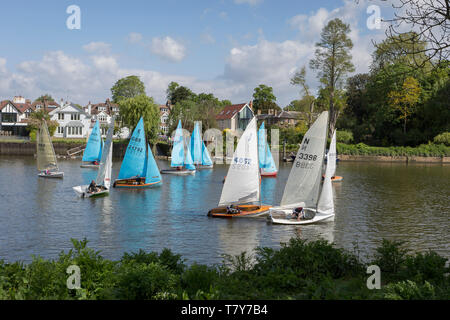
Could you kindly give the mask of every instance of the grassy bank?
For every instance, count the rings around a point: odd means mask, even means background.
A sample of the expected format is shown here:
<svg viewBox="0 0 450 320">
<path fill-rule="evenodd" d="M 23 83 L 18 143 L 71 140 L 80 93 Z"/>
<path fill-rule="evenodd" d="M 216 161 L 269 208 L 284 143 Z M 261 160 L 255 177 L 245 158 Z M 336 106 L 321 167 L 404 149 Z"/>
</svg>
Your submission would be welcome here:
<svg viewBox="0 0 450 320">
<path fill-rule="evenodd" d="M 432 144 L 434 143 L 425 144 L 415 147 L 399 147 L 395 146 L 387 147 L 375 147 L 366 145 L 362 143 L 356 144 L 349 144 L 337 143 L 337 150 L 338 154 L 347 155 L 359 155 L 382 156 L 412 156 L 435 157 L 450 156 L 450 147 L 443 144 Z"/>
<path fill-rule="evenodd" d="M 30 264 L 0 262 L 0 299 L 271 299 L 450 299 L 450 283 L 446 259 L 431 251 L 423 254 L 409 254 L 399 242 L 384 241 L 369 262 L 363 262 L 354 253 L 339 249 L 323 240 L 308 242 L 298 239 L 292 239 L 280 249 L 258 248 L 252 260 L 248 254 L 224 257 L 223 263 L 212 266 L 194 264 L 187 266 L 181 256 L 166 249 L 160 253 L 152 252 L 125 253 L 119 261 L 106 260 L 97 252 L 87 246 L 87 241 L 72 240 L 74 248 L 67 253 L 62 252 L 57 260 L 45 260 L 36 256 Z M 381 268 L 381 290 L 368 290 L 366 283 L 367 279 L 366 268 L 374 263 Z M 78 265 L 81 271 L 81 289 L 67 289 L 67 268 L 71 265 Z"/>
</svg>

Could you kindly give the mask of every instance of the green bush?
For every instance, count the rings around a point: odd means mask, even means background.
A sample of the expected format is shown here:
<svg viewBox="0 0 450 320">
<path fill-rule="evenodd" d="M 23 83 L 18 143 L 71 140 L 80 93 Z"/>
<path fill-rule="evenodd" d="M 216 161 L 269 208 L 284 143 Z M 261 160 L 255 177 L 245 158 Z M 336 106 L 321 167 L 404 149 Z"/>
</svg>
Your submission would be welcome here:
<svg viewBox="0 0 450 320">
<path fill-rule="evenodd" d="M 215 285 L 219 275 L 216 269 L 205 265 L 200 265 L 195 263 L 183 273 L 181 278 L 182 286 L 190 298 L 199 298 L 205 294 L 205 292 L 210 292 L 214 290 L 212 289 Z"/>
<path fill-rule="evenodd" d="M 369 146 L 363 143 L 352 145 L 341 143 L 337 143 L 337 153 L 345 155 L 362 155 L 385 156 L 418 156 L 433 157 L 450 156 L 450 147 L 446 146 L 443 144 L 434 144 L 430 143 L 421 145 L 416 147 L 379 147 Z"/>
<path fill-rule="evenodd" d="M 422 285 L 416 283 L 410 280 L 406 280 L 401 282 L 389 284 L 384 290 L 384 298 L 392 300 L 421 300 L 436 299 L 435 288 L 430 283 L 426 282 Z"/>
<path fill-rule="evenodd" d="M 353 133 L 350 131 L 338 130 L 340 131 L 336 131 L 336 142 L 338 142 L 348 144 L 352 142 L 353 142 Z"/>
<path fill-rule="evenodd" d="M 450 132 L 444 132 L 434 137 L 433 142 L 436 144 L 443 144 L 447 146 L 450 146 Z"/>
</svg>

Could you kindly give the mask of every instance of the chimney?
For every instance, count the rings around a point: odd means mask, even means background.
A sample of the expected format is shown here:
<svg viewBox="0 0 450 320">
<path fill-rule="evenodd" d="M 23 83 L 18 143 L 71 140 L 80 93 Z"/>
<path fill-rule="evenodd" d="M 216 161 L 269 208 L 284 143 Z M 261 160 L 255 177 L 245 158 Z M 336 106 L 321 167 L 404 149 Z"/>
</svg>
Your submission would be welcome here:
<svg viewBox="0 0 450 320">
<path fill-rule="evenodd" d="M 91 103 L 89 100 L 88 109 L 88 114 L 91 115 Z"/>
<path fill-rule="evenodd" d="M 249 102 L 249 106 L 252 111 L 253 111 L 253 104 L 252 100 Z"/>
</svg>

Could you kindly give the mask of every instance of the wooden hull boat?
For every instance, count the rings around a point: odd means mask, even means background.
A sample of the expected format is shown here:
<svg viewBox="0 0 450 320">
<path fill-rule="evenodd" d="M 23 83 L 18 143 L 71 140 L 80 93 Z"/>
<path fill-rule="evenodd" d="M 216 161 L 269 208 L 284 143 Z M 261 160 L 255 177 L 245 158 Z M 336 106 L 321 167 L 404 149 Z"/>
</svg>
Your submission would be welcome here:
<svg viewBox="0 0 450 320">
<path fill-rule="evenodd" d="M 64 172 L 50 172 L 46 174 L 45 172 L 42 172 L 38 174 L 39 177 L 46 178 L 63 178 L 64 174 Z"/>
<path fill-rule="evenodd" d="M 89 185 L 81 185 L 83 186 L 79 186 L 73 187 L 73 189 L 78 196 L 84 198 L 96 197 L 103 196 L 109 194 L 109 189 L 103 186 L 100 186 L 98 187 L 100 190 L 96 192 L 88 192 L 88 189 Z"/>
<path fill-rule="evenodd" d="M 298 220 L 297 218 L 292 218 L 290 214 L 292 211 L 285 212 L 284 210 L 280 211 L 281 212 L 276 211 L 272 211 L 269 215 L 269 219 L 273 224 L 296 225 L 303 225 L 316 223 L 324 221 L 333 221 L 335 214 L 333 213 L 329 214 L 318 212 L 314 209 L 305 209 L 305 211 L 311 211 L 316 212 L 315 216 L 311 219 L 307 219 L 303 220 L 303 219 Z"/>
<path fill-rule="evenodd" d="M 137 183 L 137 181 L 132 179 L 123 179 L 121 180 L 115 180 L 114 184 L 113 185 L 114 188 L 134 188 L 139 189 L 144 188 L 148 188 L 162 185 L 162 181 L 161 180 L 156 182 L 150 183 L 140 182 L 142 183 Z"/>
<path fill-rule="evenodd" d="M 259 217 L 267 215 L 271 206 L 269 205 L 235 205 L 234 208 L 239 210 L 239 213 L 228 213 L 226 206 L 214 208 L 208 212 L 208 216 L 213 217 L 227 218 L 240 217 Z"/>
<path fill-rule="evenodd" d="M 161 174 L 168 174 L 183 175 L 187 175 L 191 174 L 191 175 L 195 174 L 196 170 L 184 170 L 170 169 L 166 169 L 164 170 L 160 170 Z"/>
</svg>

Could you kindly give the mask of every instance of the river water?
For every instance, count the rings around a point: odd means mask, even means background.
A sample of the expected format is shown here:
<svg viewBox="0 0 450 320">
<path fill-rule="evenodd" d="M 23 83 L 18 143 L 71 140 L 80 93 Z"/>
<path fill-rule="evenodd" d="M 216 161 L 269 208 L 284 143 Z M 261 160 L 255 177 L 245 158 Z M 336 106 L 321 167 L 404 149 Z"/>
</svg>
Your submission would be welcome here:
<svg viewBox="0 0 450 320">
<path fill-rule="evenodd" d="M 72 246 L 69 238 L 88 239 L 90 247 L 100 250 L 105 258 L 120 259 L 124 252 L 133 252 L 143 249 L 147 251 L 160 251 L 166 247 L 181 255 L 190 263 L 196 262 L 210 265 L 221 261 L 223 254 L 235 255 L 245 251 L 251 252 L 257 246 L 279 248 L 280 244 L 295 236 L 307 239 L 323 238 L 349 250 L 358 249 L 361 257 L 372 255 L 383 238 L 407 241 L 406 246 L 412 250 L 419 251 L 433 250 L 450 259 L 450 166 L 438 164 L 415 164 L 348 162 L 339 162 L 336 174 L 344 177 L 343 182 L 333 183 L 336 216 L 334 221 L 305 226 L 272 225 L 264 219 L 220 219 L 206 217 L 208 210 L 218 204 L 222 188 L 222 181 L 227 171 L 227 165 L 216 165 L 213 170 L 202 170 L 191 176 L 179 176 L 163 175 L 163 185 L 157 188 L 142 190 L 112 189 L 109 196 L 96 199 L 81 199 L 76 197 L 71 186 L 85 184 L 96 177 L 97 170 L 79 168 L 80 160 L 59 160 L 60 169 L 65 173 L 64 179 L 43 179 L 37 177 L 35 158 L 30 157 L 9 157 L 1 156 L 0 164 L 0 260 L 30 262 L 33 254 L 55 259 L 62 250 L 68 251 Z M 277 205 L 281 199 L 285 184 L 291 168 L 290 163 L 281 163 L 278 178 L 263 178 L 261 189 L 264 203 Z M 113 162 L 113 179 L 117 177 L 120 166 L 120 158 Z M 159 169 L 168 168 L 168 161 L 158 160 Z"/>
</svg>

